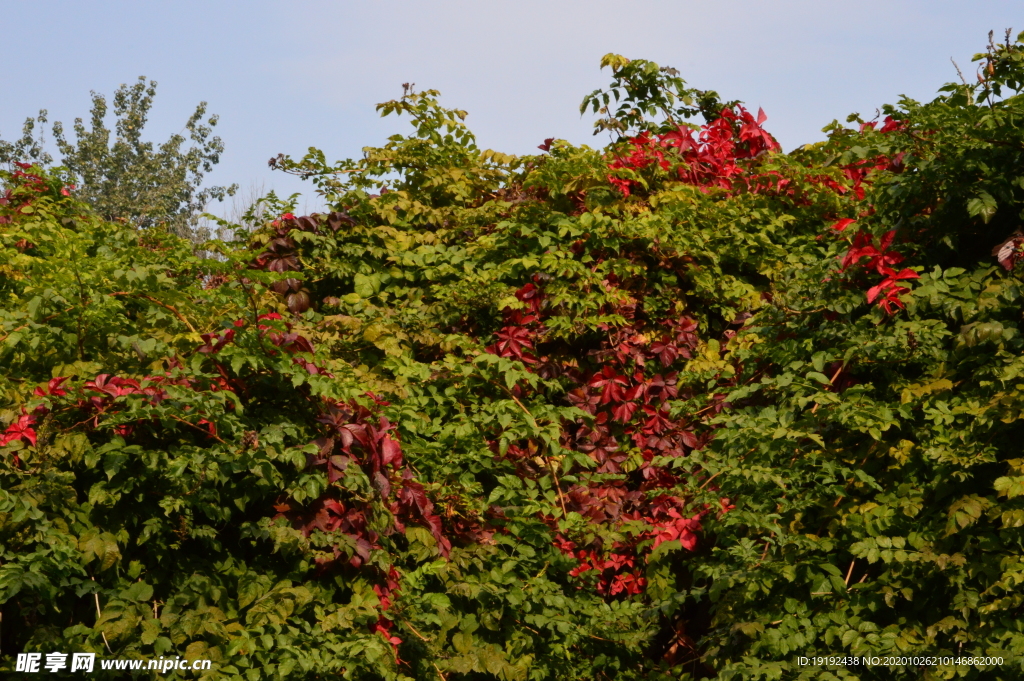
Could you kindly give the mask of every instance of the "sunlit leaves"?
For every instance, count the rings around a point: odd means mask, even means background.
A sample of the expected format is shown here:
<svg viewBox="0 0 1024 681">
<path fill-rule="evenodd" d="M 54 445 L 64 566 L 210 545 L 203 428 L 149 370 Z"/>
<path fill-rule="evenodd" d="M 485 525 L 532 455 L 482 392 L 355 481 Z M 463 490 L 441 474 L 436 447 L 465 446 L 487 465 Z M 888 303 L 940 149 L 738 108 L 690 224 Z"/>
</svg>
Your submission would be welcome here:
<svg viewBox="0 0 1024 681">
<path fill-rule="evenodd" d="M 1017 452 L 1024 412 L 1017 215 L 1020 209 L 1018 100 L 984 101 L 960 85 L 928 105 L 907 100 L 850 130 L 834 124 L 827 141 L 781 155 L 756 116 L 695 91 L 652 63 L 608 56 L 614 86 L 587 99 L 614 131 L 634 126 L 625 145 L 597 150 L 548 139 L 537 156 L 518 158 L 478 149 L 461 111 L 441 108 L 436 92 L 412 92 L 380 109 L 410 118 L 413 130 L 334 166 L 319 152 L 274 164 L 314 180 L 334 202 L 328 215 L 296 217 L 287 203 L 245 244 L 215 244 L 220 259 L 198 259 L 181 240 L 85 217 L 58 179 L 25 167 L 0 212 L 0 397 L 0 597 L 23 649 L 117 649 L 117 654 L 211 656 L 227 678 L 428 678 L 473 675 L 506 678 L 748 678 L 799 673 L 795 658 L 828 651 L 852 655 L 980 653 L 1016 658 L 1024 486 Z M 691 136 L 678 120 L 701 109 L 705 126 Z M 1006 89 L 1017 77 L 1008 60 L 992 68 Z M 857 670 L 874 678 L 914 678 L 909 670 Z"/>
</svg>

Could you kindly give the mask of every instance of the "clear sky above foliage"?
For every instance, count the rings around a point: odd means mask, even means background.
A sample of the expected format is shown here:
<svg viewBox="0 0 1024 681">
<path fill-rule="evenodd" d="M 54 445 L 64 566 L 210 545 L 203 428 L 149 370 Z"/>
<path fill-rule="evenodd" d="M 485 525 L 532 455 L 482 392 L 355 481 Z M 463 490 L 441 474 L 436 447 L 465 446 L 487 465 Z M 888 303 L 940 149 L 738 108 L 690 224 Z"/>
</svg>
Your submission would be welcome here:
<svg viewBox="0 0 1024 681">
<path fill-rule="evenodd" d="M 348 157 L 404 128 L 401 120 L 378 118 L 373 105 L 401 95 L 403 82 L 441 90 L 445 105 L 466 109 L 481 146 L 512 153 L 531 153 L 544 138 L 553 136 L 587 144 L 592 118 L 578 115 L 580 99 L 610 78 L 597 68 L 602 55 L 612 52 L 674 66 L 693 87 L 717 89 L 724 98 L 744 100 L 750 108 L 763 107 L 769 118 L 766 125 L 787 149 L 822 138 L 821 127 L 856 110 L 870 119 L 878 106 L 904 95 L 929 100 L 940 85 L 957 77 L 950 57 L 973 79 L 972 55 L 984 49 L 989 30 L 1024 29 L 1020 0 L 821 1 L 653 0 L 566 2 L 515 0 L 410 2 L 322 0 L 146 3 L 106 0 L 101 3 L 4 3 L 6 69 L 1 77 L 0 137 L 18 138 L 23 118 L 48 108 L 51 122 L 88 116 L 90 89 L 110 96 L 118 85 L 144 75 L 160 83 L 148 129 L 156 142 L 179 130 L 200 99 L 222 118 L 218 129 L 227 150 L 209 182 L 313 193 L 303 182 L 268 171 L 266 160 L 280 152 L 301 156 L 310 145 L 322 148 L 330 159 Z"/>
</svg>

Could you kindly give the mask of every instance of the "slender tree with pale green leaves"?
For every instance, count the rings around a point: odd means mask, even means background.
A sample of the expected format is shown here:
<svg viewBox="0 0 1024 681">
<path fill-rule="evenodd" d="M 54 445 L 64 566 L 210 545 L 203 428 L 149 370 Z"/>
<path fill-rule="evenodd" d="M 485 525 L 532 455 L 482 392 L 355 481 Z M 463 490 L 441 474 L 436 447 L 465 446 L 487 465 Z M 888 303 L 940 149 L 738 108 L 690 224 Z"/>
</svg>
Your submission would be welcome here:
<svg viewBox="0 0 1024 681">
<path fill-rule="evenodd" d="M 234 194 L 237 185 L 203 187 L 203 178 L 219 161 L 225 147 L 221 138 L 212 134 L 219 118 L 215 115 L 206 116 L 208 103 L 201 101 L 180 132 L 159 145 L 143 140 L 143 132 L 155 97 L 157 82 L 140 77 L 134 85 L 122 84 L 115 92 L 112 103 L 115 122 L 113 130 L 107 127 L 109 104 L 102 94 L 91 92 L 92 106 L 88 125 L 80 118 L 76 118 L 73 126 L 74 138 L 69 140 L 62 122 L 53 122 L 52 131 L 61 164 L 76 177 L 78 196 L 91 205 L 100 218 L 146 228 L 162 223 L 179 235 L 189 235 L 194 232 L 203 209 L 212 199 L 221 200 Z M 46 167 L 55 160 L 47 150 L 43 130 L 48 121 L 46 110 L 41 110 L 38 117 L 26 119 L 21 138 L 14 142 L 0 141 L 0 162 L 9 166 L 19 162 L 34 163 Z"/>
</svg>

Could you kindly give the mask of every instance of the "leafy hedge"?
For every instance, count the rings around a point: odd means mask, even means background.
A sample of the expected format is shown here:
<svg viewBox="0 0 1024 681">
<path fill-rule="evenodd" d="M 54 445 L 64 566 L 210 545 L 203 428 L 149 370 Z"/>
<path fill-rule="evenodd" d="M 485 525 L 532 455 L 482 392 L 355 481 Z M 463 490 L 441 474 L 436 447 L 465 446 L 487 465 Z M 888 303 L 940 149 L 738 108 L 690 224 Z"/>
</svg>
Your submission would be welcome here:
<svg viewBox="0 0 1024 681">
<path fill-rule="evenodd" d="M 7 176 L 0 225 L 0 591 L 3 670 L 12 670 L 14 651 L 93 651 L 111 657 L 177 655 L 215 659 L 207 678 L 500 679 L 1019 678 L 1022 668 L 1024 479 L 1020 318 L 1024 144 L 1024 34 L 979 56 L 979 84 L 949 85 L 929 104 L 905 100 L 883 111 L 884 120 L 831 126 L 829 140 L 783 155 L 758 116 L 709 92 L 689 89 L 672 70 L 608 55 L 614 83 L 583 102 L 618 139 L 601 150 L 548 139 L 537 156 L 515 157 L 477 148 L 460 111 L 441 108 L 432 90 L 380 106 L 410 118 L 415 129 L 354 160 L 329 165 L 320 151 L 274 164 L 312 179 L 334 207 L 330 214 L 294 217 L 285 203 L 270 206 L 281 216 L 242 243 L 210 242 L 205 259 L 174 235 L 102 222 L 67 189 L 73 178 L 27 166 Z M 1004 657 L 1002 666 L 801 667 L 797 657 L 821 654 Z"/>
</svg>

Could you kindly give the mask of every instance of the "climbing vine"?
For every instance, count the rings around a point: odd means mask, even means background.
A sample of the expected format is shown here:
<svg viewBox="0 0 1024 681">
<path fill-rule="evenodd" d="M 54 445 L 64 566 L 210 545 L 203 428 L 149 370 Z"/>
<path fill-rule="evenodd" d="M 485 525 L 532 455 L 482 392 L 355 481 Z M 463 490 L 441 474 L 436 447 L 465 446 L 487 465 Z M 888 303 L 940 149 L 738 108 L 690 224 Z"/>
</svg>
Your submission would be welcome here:
<svg viewBox="0 0 1024 681">
<path fill-rule="evenodd" d="M 936 678 L 1017 678 L 1021 670 L 1020 595 L 1023 462 L 1015 453 L 1021 415 L 1020 304 L 1022 103 L 1024 44 L 1008 40 L 981 55 L 977 85 L 948 85 L 932 103 L 900 101 L 873 119 L 831 124 L 827 141 L 782 153 L 765 114 L 688 87 L 673 70 L 609 54 L 612 83 L 583 102 L 614 140 L 599 149 L 546 139 L 536 155 L 518 157 L 478 148 L 461 111 L 442 108 L 435 91 L 409 92 L 380 111 L 410 118 L 414 129 L 353 160 L 329 165 L 321 152 L 273 159 L 277 168 L 309 178 L 331 207 L 327 214 L 302 216 L 271 196 L 266 226 L 236 242 L 208 242 L 202 256 L 166 230 L 103 222 L 75 197 L 74 178 L 25 165 L 3 176 L 0 221 L 0 646 L 9 670 L 13 652 L 64 649 L 123 657 L 164 655 L 214 659 L 206 678 L 500 679 L 825 678 L 796 660 L 816 654 L 1003 657 L 1002 667 L 935 667 Z M 833 678 L 920 678 L 916 668 L 832 667 Z"/>
</svg>

